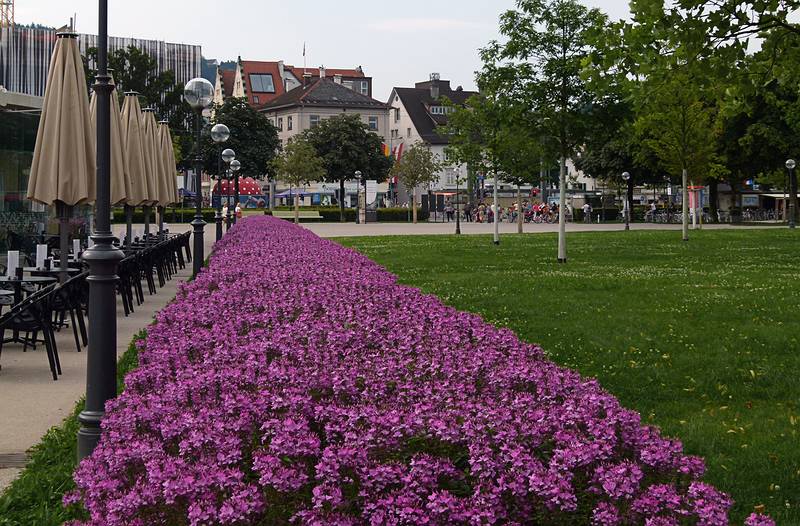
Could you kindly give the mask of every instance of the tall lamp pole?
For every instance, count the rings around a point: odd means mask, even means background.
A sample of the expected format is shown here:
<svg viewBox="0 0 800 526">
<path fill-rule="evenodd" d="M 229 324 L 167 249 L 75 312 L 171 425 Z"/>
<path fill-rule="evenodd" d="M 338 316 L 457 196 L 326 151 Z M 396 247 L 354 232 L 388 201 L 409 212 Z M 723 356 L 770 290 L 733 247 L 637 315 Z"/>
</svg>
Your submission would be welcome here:
<svg viewBox="0 0 800 526">
<path fill-rule="evenodd" d="M 94 243 L 82 256 L 90 266 L 89 285 L 89 313 L 86 398 L 85 408 L 78 417 L 80 427 L 77 437 L 77 454 L 79 460 L 91 454 L 100 440 L 101 431 L 100 424 L 104 416 L 105 402 L 116 397 L 116 352 L 117 344 L 116 295 L 117 267 L 124 254 L 113 246 L 113 236 L 110 223 L 110 155 L 111 151 L 110 134 L 110 107 L 113 88 L 107 66 L 108 38 L 108 9 L 107 0 L 99 0 L 98 57 L 98 73 L 94 89 L 97 94 L 97 117 L 96 228 L 91 237 Z"/>
<path fill-rule="evenodd" d="M 361 223 L 361 211 L 362 202 L 360 196 L 360 191 L 357 191 L 357 196 L 356 219 L 356 224 Z M 359 170 L 354 172 L 355 177 L 358 185 L 360 187 L 362 183 L 362 172 Z M 364 223 L 366 223 L 366 213 L 364 210 Z M 364 204 L 366 201 L 366 196 L 364 196 Z"/>
<path fill-rule="evenodd" d="M 216 230 L 216 241 L 220 240 L 223 234 L 222 221 L 222 198 L 221 194 L 222 182 L 222 154 L 218 157 L 217 182 L 220 191 L 218 197 L 215 216 Z M 225 125 L 220 123 L 212 127 L 211 134 L 212 140 L 221 147 L 230 138 L 230 129 Z"/>
<path fill-rule="evenodd" d="M 189 81 L 184 88 L 184 98 L 191 108 L 196 112 L 195 139 L 195 174 L 196 210 L 194 219 L 191 223 L 194 231 L 194 247 L 193 270 L 195 275 L 199 274 L 205 259 L 204 252 L 204 228 L 206 224 L 202 215 L 202 173 L 203 163 L 200 149 L 202 112 L 210 106 L 213 100 L 214 89 L 210 82 L 203 78 L 196 78 Z"/>
<path fill-rule="evenodd" d="M 795 172 L 796 162 L 792 159 L 788 159 L 785 164 L 785 165 L 789 172 L 789 186 L 790 202 L 788 223 L 789 229 L 794 229 L 795 227 L 797 211 L 797 200 L 798 186 Z"/>
<path fill-rule="evenodd" d="M 233 224 L 235 225 L 237 222 L 237 217 L 236 208 L 239 207 L 240 200 L 239 181 L 239 177 L 238 173 L 241 168 L 241 162 L 235 159 L 230 163 L 231 176 L 232 175 L 234 179 L 234 205 Z"/>
<path fill-rule="evenodd" d="M 229 148 L 224 150 L 221 155 L 221 159 L 226 163 L 227 167 L 225 176 L 228 183 L 226 186 L 226 195 L 227 211 L 225 220 L 226 226 L 226 231 L 230 229 L 231 225 L 230 195 L 231 185 L 231 176 L 230 165 L 235 159 L 235 152 Z"/>
<path fill-rule="evenodd" d="M 456 224 L 456 230 L 455 235 L 461 235 L 460 220 L 460 211 L 459 207 L 460 197 L 460 184 L 461 180 L 460 173 L 460 168 L 456 174 L 456 197 L 455 202 Z"/>
<path fill-rule="evenodd" d="M 631 176 L 629 172 L 626 171 L 622 173 L 622 178 L 626 184 L 626 189 L 624 205 L 625 225 L 625 229 L 626 231 L 630 230 L 630 203 L 629 201 L 630 193 Z"/>
</svg>

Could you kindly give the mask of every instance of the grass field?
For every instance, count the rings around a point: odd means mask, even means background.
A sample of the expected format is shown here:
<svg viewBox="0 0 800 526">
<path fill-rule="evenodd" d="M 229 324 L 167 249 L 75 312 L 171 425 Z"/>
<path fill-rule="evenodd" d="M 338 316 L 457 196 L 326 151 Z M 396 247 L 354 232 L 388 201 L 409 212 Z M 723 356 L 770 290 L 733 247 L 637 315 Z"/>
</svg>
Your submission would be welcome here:
<svg viewBox="0 0 800 526">
<path fill-rule="evenodd" d="M 554 361 L 599 379 L 603 386 L 670 436 L 681 438 L 687 451 L 707 458 L 707 481 L 732 494 L 736 502 L 732 519 L 739 525 L 747 514 L 762 507 L 781 525 L 800 525 L 800 265 L 800 233 L 774 229 L 692 232 L 690 243 L 681 243 L 679 232 L 601 232 L 569 235 L 567 265 L 556 264 L 557 238 L 553 235 L 504 236 L 498 248 L 485 236 L 392 237 L 336 239 L 344 245 L 354 247 L 399 276 L 400 281 L 436 295 L 451 306 L 481 314 L 488 322 L 513 329 L 521 338 L 540 344 Z"/>
</svg>

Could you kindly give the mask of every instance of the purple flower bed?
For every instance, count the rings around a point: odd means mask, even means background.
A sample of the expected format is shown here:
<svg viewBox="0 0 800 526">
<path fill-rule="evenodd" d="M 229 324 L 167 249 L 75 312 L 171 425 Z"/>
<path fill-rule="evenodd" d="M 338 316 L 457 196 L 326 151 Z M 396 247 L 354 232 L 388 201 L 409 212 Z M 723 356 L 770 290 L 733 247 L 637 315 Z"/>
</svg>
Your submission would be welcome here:
<svg viewBox="0 0 800 526">
<path fill-rule="evenodd" d="M 725 525 L 731 499 L 702 481 L 704 461 L 684 454 L 679 441 L 664 438 L 590 379 L 546 361 L 540 348 L 520 341 L 511 331 L 490 326 L 477 316 L 446 307 L 436 298 L 396 283 L 395 277 L 363 256 L 278 219 L 257 216 L 240 222 L 216 247 L 209 265 L 194 282 L 182 286 L 176 300 L 160 313 L 140 351 L 140 367 L 127 376 L 125 393 L 108 405 L 103 438 L 93 456 L 83 461 L 74 475 L 79 490 L 64 499 L 89 511 L 91 525 L 209 524 L 400 525 L 516 524 L 613 525 Z M 769 518 L 753 516 L 751 525 L 773 524 Z"/>
</svg>

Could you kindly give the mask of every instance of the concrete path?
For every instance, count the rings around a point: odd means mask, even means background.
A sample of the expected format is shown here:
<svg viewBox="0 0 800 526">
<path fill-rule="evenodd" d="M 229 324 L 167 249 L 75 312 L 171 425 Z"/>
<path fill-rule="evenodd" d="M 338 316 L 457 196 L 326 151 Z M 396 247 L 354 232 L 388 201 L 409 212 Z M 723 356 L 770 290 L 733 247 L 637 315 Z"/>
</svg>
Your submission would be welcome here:
<svg viewBox="0 0 800 526">
<path fill-rule="evenodd" d="M 23 353 L 21 344 L 5 344 L 0 359 L 0 472 L 0 493 L 17 476 L 25 461 L 25 452 L 38 442 L 48 429 L 59 424 L 71 413 L 77 400 L 85 394 L 86 349 L 77 352 L 71 327 L 66 327 L 55 335 L 63 374 L 53 382 L 43 347 Z M 151 323 L 155 314 L 174 298 L 178 284 L 190 277 L 192 268 L 189 263 L 186 269 L 180 270 L 178 274 L 154 295 L 148 295 L 145 286 L 145 302 L 126 318 L 121 304 L 118 300 L 118 330 L 117 353 L 120 357 L 127 349 L 134 335 Z M 205 238 L 206 256 L 210 253 L 214 235 L 212 227 L 207 227 Z M 184 232 L 191 227 L 187 225 L 171 225 L 170 231 L 176 233 Z"/>
<path fill-rule="evenodd" d="M 313 223 L 309 222 L 300 224 L 320 236 L 328 238 L 339 237 L 412 235 L 446 235 L 455 233 L 455 222 L 445 223 L 420 223 L 416 224 L 404 223 L 371 223 L 364 225 L 352 223 Z M 606 231 L 618 231 L 624 229 L 624 224 L 620 223 L 588 224 L 580 223 L 568 223 L 567 232 Z M 492 235 L 494 225 L 485 223 L 471 223 L 461 222 L 461 228 L 462 234 L 473 235 Z M 539 224 L 529 223 L 523 225 L 523 232 L 528 233 L 558 233 L 558 224 Z M 681 224 L 664 224 L 639 223 L 631 225 L 632 230 L 681 230 Z M 500 223 L 500 234 L 511 234 L 518 232 L 516 223 Z M 731 229 L 752 228 L 743 226 L 733 226 L 729 224 L 703 225 L 704 229 Z"/>
</svg>

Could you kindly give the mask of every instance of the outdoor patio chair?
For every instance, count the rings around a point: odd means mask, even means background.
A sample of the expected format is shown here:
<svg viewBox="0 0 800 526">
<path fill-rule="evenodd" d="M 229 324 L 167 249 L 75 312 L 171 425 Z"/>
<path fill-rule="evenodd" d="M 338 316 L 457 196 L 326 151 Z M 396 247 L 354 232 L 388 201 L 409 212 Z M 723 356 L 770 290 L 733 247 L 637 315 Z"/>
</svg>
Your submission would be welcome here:
<svg viewBox="0 0 800 526">
<path fill-rule="evenodd" d="M 5 338 L 5 331 L 10 330 L 32 334 L 32 341 L 36 342 L 38 333 L 42 332 L 46 352 L 53 380 L 57 380 L 61 370 L 52 324 L 52 308 L 53 294 L 57 285 L 53 284 L 36 292 L 12 308 L 9 312 L 0 317 L 0 356 L 2 352 L 3 342 Z M 25 338 L 23 350 L 25 350 L 31 338 Z"/>
<path fill-rule="evenodd" d="M 54 315 L 60 319 L 62 324 L 67 314 L 69 315 L 77 350 L 79 353 L 88 343 L 88 338 L 86 326 L 83 314 L 86 293 L 88 272 L 85 272 L 69 279 L 54 290 L 53 297 L 52 308 Z"/>
</svg>

